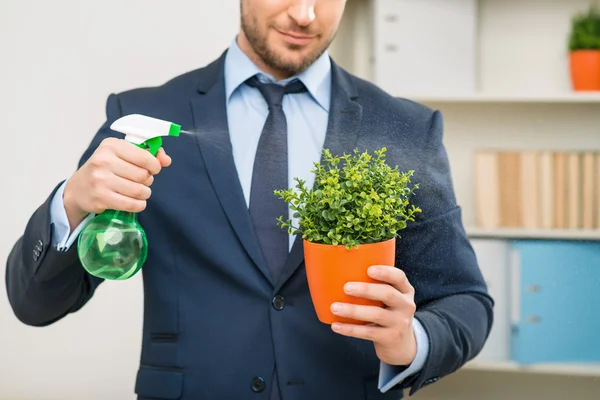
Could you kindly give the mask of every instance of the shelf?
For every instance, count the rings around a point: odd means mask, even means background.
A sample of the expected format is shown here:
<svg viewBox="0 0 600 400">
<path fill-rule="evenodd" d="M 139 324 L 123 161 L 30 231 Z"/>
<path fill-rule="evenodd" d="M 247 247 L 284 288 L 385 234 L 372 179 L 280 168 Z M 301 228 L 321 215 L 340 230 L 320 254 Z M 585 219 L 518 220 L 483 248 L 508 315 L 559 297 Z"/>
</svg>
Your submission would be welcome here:
<svg viewBox="0 0 600 400">
<path fill-rule="evenodd" d="M 516 103 L 562 104 L 578 103 L 585 104 L 600 104 L 600 92 L 579 92 L 575 93 L 567 92 L 569 93 L 545 94 L 490 94 L 454 95 L 422 95 L 396 94 L 396 96 L 406 98 L 423 103 L 501 103 L 499 104 Z"/>
<path fill-rule="evenodd" d="M 600 229 L 589 230 L 569 229 L 533 229 L 505 228 L 489 229 L 472 227 L 466 229 L 467 235 L 471 238 L 496 238 L 519 239 L 543 239 L 566 240 L 600 240 Z"/>
<path fill-rule="evenodd" d="M 600 363 L 580 364 L 557 364 L 521 365 L 511 362 L 486 362 L 474 361 L 464 365 L 463 370 L 470 371 L 483 371 L 513 373 L 525 373 L 549 375 L 575 376 L 600 377 Z"/>
</svg>

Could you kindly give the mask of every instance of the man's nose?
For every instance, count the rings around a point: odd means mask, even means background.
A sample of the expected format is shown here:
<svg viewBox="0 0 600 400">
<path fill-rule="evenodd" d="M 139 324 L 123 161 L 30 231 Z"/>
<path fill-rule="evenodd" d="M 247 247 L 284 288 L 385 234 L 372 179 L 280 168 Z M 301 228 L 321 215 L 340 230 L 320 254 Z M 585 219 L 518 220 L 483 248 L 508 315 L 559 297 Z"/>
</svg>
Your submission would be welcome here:
<svg viewBox="0 0 600 400">
<path fill-rule="evenodd" d="M 315 18 L 315 13 L 314 9 L 316 0 L 292 0 L 288 12 L 289 16 L 294 19 L 297 24 L 301 26 L 306 26 L 310 24 Z"/>
</svg>

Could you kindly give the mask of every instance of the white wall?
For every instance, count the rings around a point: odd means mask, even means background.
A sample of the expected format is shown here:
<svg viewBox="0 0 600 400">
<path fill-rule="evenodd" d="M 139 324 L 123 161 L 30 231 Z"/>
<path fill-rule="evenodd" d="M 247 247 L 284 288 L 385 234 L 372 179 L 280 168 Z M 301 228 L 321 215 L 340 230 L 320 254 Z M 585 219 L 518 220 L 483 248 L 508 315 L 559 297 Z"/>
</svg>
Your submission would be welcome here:
<svg viewBox="0 0 600 400">
<path fill-rule="evenodd" d="M 110 93 L 140 86 L 160 84 L 174 76 L 202 66 L 219 56 L 237 33 L 239 17 L 239 0 L 204 1 L 200 0 L 114 0 L 92 1 L 68 0 L 0 0 L 0 112 L 2 147 L 0 162 L 0 207 L 3 211 L 3 226 L 0 232 L 0 269 L 4 277 L 5 261 L 12 246 L 21 234 L 30 215 L 45 199 L 54 186 L 73 172 L 79 158 L 103 120 L 105 100 Z M 13 315 L 6 298 L 4 278 L 0 286 L 0 400 L 35 399 L 57 400 L 134 399 L 133 388 L 141 341 L 142 303 L 141 280 L 139 276 L 130 281 L 104 284 L 95 297 L 83 310 L 50 327 L 36 328 L 24 326 Z"/>
</svg>

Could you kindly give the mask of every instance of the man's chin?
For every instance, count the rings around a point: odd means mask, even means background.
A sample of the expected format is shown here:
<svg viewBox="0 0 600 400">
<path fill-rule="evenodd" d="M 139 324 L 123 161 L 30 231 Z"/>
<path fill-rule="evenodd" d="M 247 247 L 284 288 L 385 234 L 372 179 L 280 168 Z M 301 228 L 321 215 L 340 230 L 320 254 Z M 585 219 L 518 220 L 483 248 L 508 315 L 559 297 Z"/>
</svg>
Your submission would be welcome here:
<svg viewBox="0 0 600 400">
<path fill-rule="evenodd" d="M 277 56 L 277 60 L 280 68 L 289 71 L 300 72 L 305 69 L 310 65 L 314 58 L 311 54 L 311 52 L 301 51 L 296 51 L 287 49 L 285 50 L 281 50 L 275 53 Z"/>
</svg>

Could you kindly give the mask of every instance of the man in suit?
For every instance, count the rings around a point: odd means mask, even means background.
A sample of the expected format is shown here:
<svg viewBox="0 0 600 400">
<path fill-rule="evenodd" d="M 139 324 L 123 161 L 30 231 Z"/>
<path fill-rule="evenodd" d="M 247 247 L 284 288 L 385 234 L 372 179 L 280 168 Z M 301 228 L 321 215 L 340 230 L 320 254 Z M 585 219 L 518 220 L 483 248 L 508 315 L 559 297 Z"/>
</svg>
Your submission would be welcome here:
<svg viewBox="0 0 600 400">
<path fill-rule="evenodd" d="M 135 390 L 140 399 L 294 399 L 399 399 L 407 387 L 413 392 L 457 370 L 481 350 L 492 325 L 492 304 L 461 222 L 461 212 L 455 200 L 446 153 L 442 141 L 442 121 L 440 113 L 408 100 L 393 98 L 380 89 L 340 68 L 326 53 L 344 12 L 344 0 L 290 1 L 242 0 L 241 29 L 225 53 L 210 65 L 175 78 L 159 87 L 136 89 L 107 98 L 107 119 L 81 158 L 77 172 L 58 185 L 32 217 L 8 258 L 6 276 L 9 300 L 18 319 L 31 326 L 48 326 L 81 309 L 103 282 L 84 271 L 76 254 L 76 235 L 95 214 L 109 208 L 137 212 L 151 244 L 143 272 L 145 300 L 143 343 Z M 351 295 L 384 300 L 386 308 L 357 307 L 346 304 L 331 305 L 337 314 L 372 322 L 367 325 L 328 325 L 318 322 L 309 295 L 303 261 L 302 241 L 271 223 L 283 211 L 273 192 L 298 176 L 312 186 L 311 168 L 325 147 L 337 155 L 357 149 L 376 149 L 387 146 L 387 162 L 404 170 L 415 169 L 414 179 L 421 186 L 413 200 L 423 211 L 398 239 L 395 266 L 374 266 L 372 275 L 380 284 L 356 284 L 346 288 Z M 108 128 L 120 116 L 137 113 L 176 122 L 195 134 L 166 139 L 156 159 Z"/>
</svg>

